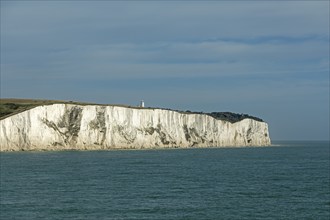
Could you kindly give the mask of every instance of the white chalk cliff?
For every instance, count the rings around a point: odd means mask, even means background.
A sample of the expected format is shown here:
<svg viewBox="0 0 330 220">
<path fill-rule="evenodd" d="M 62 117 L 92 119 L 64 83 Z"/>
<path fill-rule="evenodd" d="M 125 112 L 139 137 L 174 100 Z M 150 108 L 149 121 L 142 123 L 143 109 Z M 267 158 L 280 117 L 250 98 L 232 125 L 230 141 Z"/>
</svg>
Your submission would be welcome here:
<svg viewBox="0 0 330 220">
<path fill-rule="evenodd" d="M 234 146 L 265 146 L 270 145 L 270 141 L 267 123 L 254 120 L 249 118 L 233 123 L 223 120 L 219 120 L 204 114 L 187 114 L 169 110 L 110 106 L 89 105 L 85 106 L 68 104 L 55 104 L 36 107 L 27 111 L 0 120 L 0 145 L 1 151 L 42 150 L 63 150 L 70 149 L 85 150 L 108 149 L 123 149 L 162 148 L 211 147 Z"/>
</svg>

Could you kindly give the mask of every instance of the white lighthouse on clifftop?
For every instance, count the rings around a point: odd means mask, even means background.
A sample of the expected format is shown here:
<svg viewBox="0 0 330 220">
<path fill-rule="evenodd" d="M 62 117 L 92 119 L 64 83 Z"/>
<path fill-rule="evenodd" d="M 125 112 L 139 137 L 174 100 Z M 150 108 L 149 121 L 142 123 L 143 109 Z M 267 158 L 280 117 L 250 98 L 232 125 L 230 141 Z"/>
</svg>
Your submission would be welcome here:
<svg viewBox="0 0 330 220">
<path fill-rule="evenodd" d="M 141 100 L 140 103 L 140 107 L 144 108 L 145 104 L 144 106 L 144 100 Z"/>
</svg>

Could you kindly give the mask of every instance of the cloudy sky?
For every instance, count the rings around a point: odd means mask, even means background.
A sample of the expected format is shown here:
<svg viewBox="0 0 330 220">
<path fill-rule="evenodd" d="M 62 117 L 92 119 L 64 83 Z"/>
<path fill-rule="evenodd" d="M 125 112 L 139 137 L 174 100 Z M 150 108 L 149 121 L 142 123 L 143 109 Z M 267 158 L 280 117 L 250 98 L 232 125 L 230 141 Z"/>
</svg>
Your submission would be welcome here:
<svg viewBox="0 0 330 220">
<path fill-rule="evenodd" d="M 216 111 L 230 111 L 238 113 L 245 113 L 262 118 L 269 123 L 271 138 L 275 140 L 329 140 L 329 1 L 155 1 L 1 1 L 1 97 L 53 99 L 136 105 L 143 98 L 147 106 L 207 112 Z"/>
</svg>

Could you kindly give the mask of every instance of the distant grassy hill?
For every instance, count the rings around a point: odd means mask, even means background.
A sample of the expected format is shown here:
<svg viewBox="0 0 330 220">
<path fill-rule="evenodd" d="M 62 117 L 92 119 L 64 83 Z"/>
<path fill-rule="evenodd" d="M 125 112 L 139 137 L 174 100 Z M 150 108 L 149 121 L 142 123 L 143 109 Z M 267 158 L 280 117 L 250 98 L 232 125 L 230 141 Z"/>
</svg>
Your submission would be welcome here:
<svg viewBox="0 0 330 220">
<path fill-rule="evenodd" d="M 139 109 L 140 107 L 131 106 L 118 104 L 112 105 L 100 104 L 80 102 L 69 101 L 51 100 L 26 99 L 12 99 L 7 98 L 3 99 L 0 99 L 0 120 L 33 108 L 38 106 L 56 104 L 65 104 L 88 105 L 92 105 L 113 106 L 117 106 L 131 108 L 135 108 Z M 248 118 L 263 122 L 263 120 L 259 118 L 245 114 L 240 114 L 229 112 L 217 112 L 207 113 L 201 112 L 181 111 L 169 109 L 159 108 L 152 108 L 148 107 L 144 109 L 161 109 L 165 110 L 176 111 L 185 114 L 203 114 L 208 115 L 219 120 L 223 120 L 228 121 L 232 123 L 243 120 L 243 119 Z"/>
</svg>

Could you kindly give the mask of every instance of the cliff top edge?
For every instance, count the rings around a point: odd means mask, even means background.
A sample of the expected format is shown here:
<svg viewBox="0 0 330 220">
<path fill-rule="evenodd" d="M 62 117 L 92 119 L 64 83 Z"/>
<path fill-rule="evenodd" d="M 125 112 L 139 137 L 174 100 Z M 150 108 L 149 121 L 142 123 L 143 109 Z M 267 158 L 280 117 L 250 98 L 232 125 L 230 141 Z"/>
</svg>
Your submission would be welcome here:
<svg viewBox="0 0 330 220">
<path fill-rule="evenodd" d="M 228 122 L 234 123 L 242 120 L 247 118 L 262 122 L 264 122 L 263 120 L 257 117 L 251 116 L 247 114 L 241 114 L 229 112 L 214 112 L 208 113 L 200 112 L 175 110 L 166 108 L 152 107 L 142 107 L 134 106 L 119 104 L 102 104 L 82 102 L 71 101 L 53 100 L 29 99 L 5 98 L 0 98 L 0 121 L 6 118 L 17 114 L 31 109 L 39 106 L 57 104 L 68 104 L 86 106 L 86 105 L 109 106 L 123 107 L 127 108 L 140 109 L 152 109 L 150 110 L 157 109 L 166 110 L 178 112 L 184 114 L 202 114 L 207 115 L 219 120 L 230 121 Z"/>
</svg>

